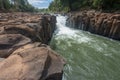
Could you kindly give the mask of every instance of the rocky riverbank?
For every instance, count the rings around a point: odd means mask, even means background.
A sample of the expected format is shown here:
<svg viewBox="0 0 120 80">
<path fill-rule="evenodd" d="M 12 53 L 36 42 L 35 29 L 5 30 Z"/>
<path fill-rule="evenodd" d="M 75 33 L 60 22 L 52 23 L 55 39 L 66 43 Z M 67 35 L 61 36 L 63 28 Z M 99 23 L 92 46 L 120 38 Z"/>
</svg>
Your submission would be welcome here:
<svg viewBox="0 0 120 80">
<path fill-rule="evenodd" d="M 100 35 L 114 39 L 119 40 L 120 40 L 120 14 L 118 13 L 104 13 L 93 11 L 81 11 L 83 12 L 69 13 L 68 15 L 69 17 L 67 21 L 67 25 L 71 27 L 86 31 L 88 31 L 92 33 Z"/>
<path fill-rule="evenodd" d="M 65 63 L 64 59 L 62 57 L 52 50 L 45 44 L 48 44 L 51 39 L 53 33 L 55 29 L 56 18 L 55 16 L 47 15 L 36 14 L 26 13 L 0 13 L 0 80 L 61 80 L 62 78 L 63 67 Z"/>
</svg>

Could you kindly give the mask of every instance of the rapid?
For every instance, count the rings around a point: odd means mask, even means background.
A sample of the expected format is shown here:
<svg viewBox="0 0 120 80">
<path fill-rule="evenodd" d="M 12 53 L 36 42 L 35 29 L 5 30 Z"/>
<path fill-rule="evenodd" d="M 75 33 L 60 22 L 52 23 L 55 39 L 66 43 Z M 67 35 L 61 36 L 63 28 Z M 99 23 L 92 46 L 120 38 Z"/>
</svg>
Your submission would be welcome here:
<svg viewBox="0 0 120 80">
<path fill-rule="evenodd" d="M 63 80 L 120 80 L 120 42 L 107 38 L 93 34 L 92 34 L 88 32 L 83 31 L 70 28 L 68 27 L 70 26 L 66 26 L 66 21 L 67 17 L 66 16 L 62 16 L 58 15 L 57 18 L 57 30 L 56 30 L 51 42 L 50 45 L 52 48 L 53 49 L 65 58 L 67 63 L 64 69 L 64 73 Z"/>
</svg>

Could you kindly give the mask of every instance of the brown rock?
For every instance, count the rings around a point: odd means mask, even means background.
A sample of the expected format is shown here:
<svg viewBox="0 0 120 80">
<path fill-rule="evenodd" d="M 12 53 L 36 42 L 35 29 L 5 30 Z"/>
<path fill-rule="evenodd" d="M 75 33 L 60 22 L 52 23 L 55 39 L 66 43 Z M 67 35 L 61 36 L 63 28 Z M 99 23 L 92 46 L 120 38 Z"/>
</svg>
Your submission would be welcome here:
<svg viewBox="0 0 120 80">
<path fill-rule="evenodd" d="M 0 58 L 0 62 L 4 60 L 6 58 Z"/>
<path fill-rule="evenodd" d="M 67 18 L 67 25 L 71 27 L 83 30 L 88 31 L 92 33 L 98 34 L 104 36 L 118 40 L 120 40 L 120 28 L 119 30 L 120 26 L 119 24 L 120 20 L 120 14 L 114 13 L 115 14 L 109 13 L 104 13 L 93 11 L 81 11 L 83 12 L 78 13 L 80 12 L 75 13 L 71 13 L 72 16 L 69 16 L 68 20 Z M 75 15 L 72 15 L 73 14 Z"/>
<path fill-rule="evenodd" d="M 34 14 L 22 13 L 0 13 L 1 17 L 0 24 L 0 80 L 62 80 L 62 77 L 63 67 L 65 63 L 64 59 L 49 48 L 47 45 L 46 45 L 41 43 L 45 43 L 48 44 L 48 43 L 50 40 L 55 29 L 56 18 L 55 16 L 47 15 Z"/>
<path fill-rule="evenodd" d="M 0 57 L 7 57 L 16 49 L 22 46 L 31 42 L 32 41 L 28 38 L 20 34 L 2 34 L 4 35 L 0 35 Z"/>
<path fill-rule="evenodd" d="M 55 31 L 56 18 L 55 16 L 47 15 L 36 14 L 20 13 L 10 13 L 6 14 L 4 13 L 0 13 L 1 17 L 2 17 L 0 21 L 0 34 L 21 34 L 31 39 L 33 42 L 40 41 L 43 43 L 49 44 L 48 43 L 51 39 L 54 29 Z"/>
<path fill-rule="evenodd" d="M 6 59 L 1 62 L 0 65 L 0 72 L 1 70 L 0 76 L 0 80 L 61 80 L 62 78 L 62 71 L 64 63 L 64 60 L 58 55 L 49 49 L 44 47 L 37 47 L 35 48 L 29 49 L 16 53 L 13 54 Z"/>
<path fill-rule="evenodd" d="M 34 42 L 36 43 L 30 43 L 20 47 L 21 48 L 16 49 L 12 54 L 21 52 L 22 51 L 29 49 L 33 49 L 32 48 L 43 46 L 41 45 L 44 45 L 39 42 Z"/>
</svg>

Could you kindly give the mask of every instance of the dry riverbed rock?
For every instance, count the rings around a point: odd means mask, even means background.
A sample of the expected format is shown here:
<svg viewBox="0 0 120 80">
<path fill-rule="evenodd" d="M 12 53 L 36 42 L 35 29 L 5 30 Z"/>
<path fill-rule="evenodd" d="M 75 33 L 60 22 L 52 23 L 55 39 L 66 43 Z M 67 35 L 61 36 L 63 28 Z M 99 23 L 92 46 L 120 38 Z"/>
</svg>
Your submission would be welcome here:
<svg viewBox="0 0 120 80">
<path fill-rule="evenodd" d="M 63 58 L 48 48 L 46 47 L 34 47 L 36 48 L 31 48 L 23 50 L 19 52 L 19 51 L 15 53 L 10 55 L 9 57 L 5 59 L 0 62 L 0 80 L 61 80 L 62 78 L 62 72 L 64 64 L 65 63 Z"/>
<path fill-rule="evenodd" d="M 31 39 L 28 38 L 20 34 L 4 34 L 0 35 L 0 56 L 1 58 L 5 58 L 9 56 L 11 54 L 12 54 L 13 51 L 18 48 L 31 42 Z"/>
<path fill-rule="evenodd" d="M 48 44 L 51 39 L 53 33 L 55 29 L 56 20 L 56 16 L 38 14 L 22 13 L 0 13 L 0 80 L 62 80 L 63 69 L 65 62 L 63 58 L 55 52 L 54 51 L 50 49 L 50 47 L 45 44 Z"/>
<path fill-rule="evenodd" d="M 35 41 L 39 41 L 46 44 L 48 43 L 49 40 L 50 42 L 53 33 L 55 29 L 56 19 L 56 17 L 51 15 L 34 14 L 22 13 L 0 13 L 1 14 L 0 25 L 0 34 L 21 34 L 25 36 L 30 38 L 31 40 L 35 42 Z"/>
</svg>

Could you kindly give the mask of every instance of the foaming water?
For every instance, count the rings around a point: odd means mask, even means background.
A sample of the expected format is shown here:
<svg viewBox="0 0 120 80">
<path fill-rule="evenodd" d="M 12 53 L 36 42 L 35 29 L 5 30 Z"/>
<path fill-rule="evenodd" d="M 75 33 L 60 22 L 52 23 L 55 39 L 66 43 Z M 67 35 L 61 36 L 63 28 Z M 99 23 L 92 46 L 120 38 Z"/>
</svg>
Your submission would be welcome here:
<svg viewBox="0 0 120 80">
<path fill-rule="evenodd" d="M 76 33 L 74 31 L 67 27 L 66 26 L 66 21 L 67 17 L 61 16 L 59 15 L 57 18 L 57 25 L 59 32 L 56 34 L 59 35 L 63 34 L 70 35 L 74 35 Z"/>
<path fill-rule="evenodd" d="M 67 17 L 61 16 L 59 15 L 57 18 L 57 24 L 58 30 L 57 31 L 59 32 L 55 35 L 59 36 L 56 38 L 60 39 L 59 38 L 65 39 L 67 37 L 70 39 L 74 39 L 79 43 L 83 42 L 87 42 L 91 40 L 91 39 L 83 34 L 82 33 L 82 32 L 77 31 L 79 30 L 74 30 L 66 26 L 66 21 Z"/>
<path fill-rule="evenodd" d="M 79 30 L 75 30 L 70 28 L 65 25 L 67 17 L 61 16 L 59 15 L 57 18 L 57 26 L 58 28 L 56 33 L 53 38 L 51 42 L 51 47 L 57 52 L 66 58 L 67 62 L 67 64 L 64 69 L 64 75 L 63 80 L 120 80 L 120 46 L 120 42 L 106 38 L 92 34 Z"/>
</svg>

